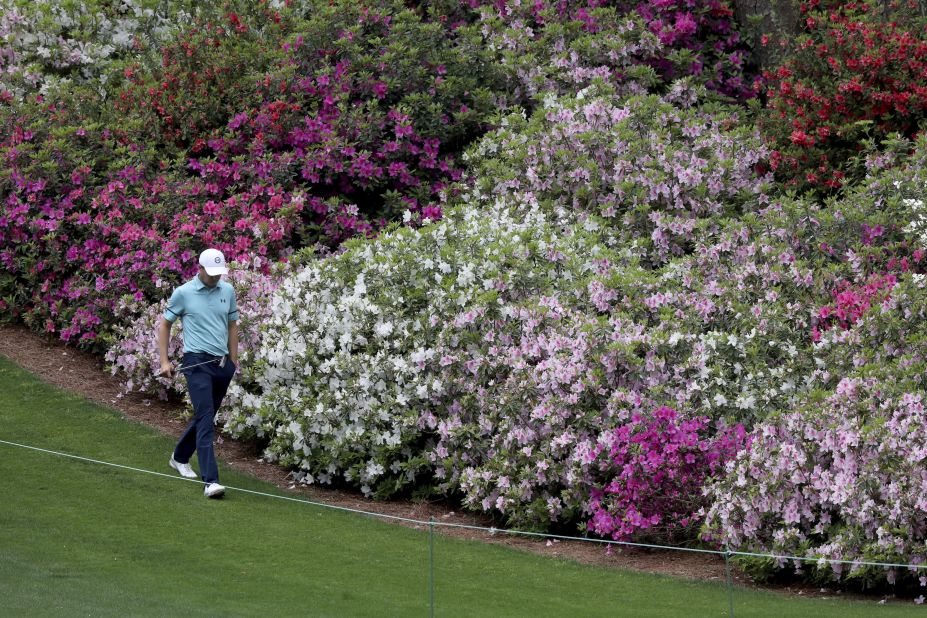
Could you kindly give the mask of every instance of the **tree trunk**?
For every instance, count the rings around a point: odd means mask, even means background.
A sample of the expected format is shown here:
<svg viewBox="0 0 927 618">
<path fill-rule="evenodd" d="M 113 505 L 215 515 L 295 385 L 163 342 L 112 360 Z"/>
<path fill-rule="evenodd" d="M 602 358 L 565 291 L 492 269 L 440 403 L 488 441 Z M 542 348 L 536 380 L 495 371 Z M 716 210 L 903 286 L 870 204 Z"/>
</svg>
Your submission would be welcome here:
<svg viewBox="0 0 927 618">
<path fill-rule="evenodd" d="M 799 10 L 800 0 L 733 0 L 736 19 L 741 26 L 742 33 L 753 49 L 752 62 L 762 69 L 776 63 L 780 56 L 779 39 L 792 40 L 800 31 L 800 14 Z M 765 47 L 760 44 L 760 37 L 765 34 L 771 35 L 769 44 Z"/>
</svg>

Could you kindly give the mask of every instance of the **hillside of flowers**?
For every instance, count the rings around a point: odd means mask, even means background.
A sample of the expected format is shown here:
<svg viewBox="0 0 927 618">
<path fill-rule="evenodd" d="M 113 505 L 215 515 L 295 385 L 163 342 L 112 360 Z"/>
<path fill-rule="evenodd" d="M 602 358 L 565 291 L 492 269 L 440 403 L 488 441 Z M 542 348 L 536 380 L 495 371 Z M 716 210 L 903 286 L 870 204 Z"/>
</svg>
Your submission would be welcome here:
<svg viewBox="0 0 927 618">
<path fill-rule="evenodd" d="M 438 497 L 518 528 L 812 558 L 741 560 L 757 578 L 792 577 L 914 592 L 927 586 L 919 571 L 866 566 L 866 561 L 916 565 L 927 561 L 927 205 L 926 85 L 927 19 L 913 2 L 800 1 L 800 37 L 745 37 L 728 0 L 592 0 L 276 1 L 71 3 L 2 1 L 0 72 L 0 316 L 101 354 L 131 389 L 167 398 L 186 396 L 182 382 L 159 379 L 154 327 L 172 288 L 195 274 L 198 251 L 217 246 L 230 260 L 242 318 L 241 368 L 219 419 L 226 436 L 251 441 L 303 483 L 355 488 L 372 499 Z M 773 65 L 757 65 L 753 44 L 776 48 Z M 179 356 L 182 328 L 170 349 Z"/>
</svg>

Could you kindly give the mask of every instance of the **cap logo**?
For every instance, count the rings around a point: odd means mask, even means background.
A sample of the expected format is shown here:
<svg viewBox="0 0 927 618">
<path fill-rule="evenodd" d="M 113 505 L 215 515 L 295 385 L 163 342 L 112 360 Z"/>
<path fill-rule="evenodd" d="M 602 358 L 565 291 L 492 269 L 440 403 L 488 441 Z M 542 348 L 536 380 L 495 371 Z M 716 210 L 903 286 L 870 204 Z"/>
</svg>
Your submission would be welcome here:
<svg viewBox="0 0 927 618">
<path fill-rule="evenodd" d="M 221 258 L 219 257 L 215 257 L 214 260 L 215 263 L 217 264 L 221 263 Z"/>
</svg>

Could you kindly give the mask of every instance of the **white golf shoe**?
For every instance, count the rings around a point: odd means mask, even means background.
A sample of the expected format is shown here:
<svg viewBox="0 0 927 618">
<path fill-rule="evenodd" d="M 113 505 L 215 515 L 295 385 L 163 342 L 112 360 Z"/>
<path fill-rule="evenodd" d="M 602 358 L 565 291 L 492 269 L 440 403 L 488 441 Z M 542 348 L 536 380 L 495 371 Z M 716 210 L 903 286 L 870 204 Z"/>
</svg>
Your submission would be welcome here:
<svg viewBox="0 0 927 618">
<path fill-rule="evenodd" d="M 189 463 L 182 463 L 178 462 L 171 456 L 169 463 L 170 467 L 174 469 L 182 476 L 186 478 L 197 478 L 197 475 Z"/>
<path fill-rule="evenodd" d="M 224 495 L 225 491 L 225 487 L 217 483 L 211 483 L 206 485 L 204 489 L 204 496 L 211 498 L 218 498 Z"/>
</svg>

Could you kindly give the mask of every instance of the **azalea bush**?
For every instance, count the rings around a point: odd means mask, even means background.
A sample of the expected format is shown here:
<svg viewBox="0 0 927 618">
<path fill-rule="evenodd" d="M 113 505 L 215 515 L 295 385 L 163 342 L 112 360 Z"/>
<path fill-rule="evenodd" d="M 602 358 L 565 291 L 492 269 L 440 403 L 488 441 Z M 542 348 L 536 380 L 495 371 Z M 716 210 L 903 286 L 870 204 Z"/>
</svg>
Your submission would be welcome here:
<svg viewBox="0 0 927 618">
<path fill-rule="evenodd" d="M 177 168 L 159 142 L 146 141 L 147 119 L 121 113 L 109 96 L 123 76 L 115 73 L 122 65 L 114 60 L 94 67 L 94 72 L 74 81 L 69 88 L 46 88 L 47 95 L 29 93 L 0 107 L 2 148 L 7 165 L 0 181 L 1 201 L 0 259 L 5 266 L 0 282 L 1 305 L 37 329 L 58 334 L 62 339 L 103 351 L 118 319 L 114 311 L 120 296 L 129 292 L 136 301 L 154 301 L 158 281 L 178 282 L 196 268 L 193 256 L 206 246 L 216 245 L 232 258 L 277 257 L 290 253 L 285 243 L 291 238 L 301 207 L 301 197 L 263 184 L 223 193 Z M 49 10 L 55 15 L 35 21 L 8 15 L 15 23 L 15 37 L 44 27 L 46 39 L 57 28 L 97 41 L 106 36 L 110 12 L 78 17 L 78 7 L 66 3 L 54 9 L 41 5 L 24 10 Z M 128 77 L 145 61 L 144 46 L 155 39 L 133 39 L 132 46 L 139 54 L 122 53 Z M 164 23 L 157 40 L 163 43 L 187 21 L 182 7 L 177 5 L 176 22 Z M 159 21 L 163 15 L 126 3 L 112 11 L 134 11 L 137 17 Z M 72 30 L 88 20 L 104 30 Z M 211 14 L 208 6 L 196 14 Z"/>
<path fill-rule="evenodd" d="M 782 240 L 755 238 L 748 227 L 706 219 L 695 226 L 689 253 L 676 258 L 665 276 L 640 266 L 632 243 L 618 251 L 611 222 L 597 213 L 554 209 L 533 192 L 514 190 L 515 183 L 479 183 L 461 196 L 467 205 L 460 216 L 439 226 L 393 233 L 312 265 L 281 288 L 278 309 L 262 352 L 268 380 L 232 424 L 235 431 L 269 438 L 268 455 L 298 468 L 307 481 L 344 479 L 378 495 L 389 495 L 414 483 L 461 495 L 469 507 L 503 515 L 511 523 L 540 527 L 577 521 L 590 490 L 598 480 L 588 457 L 600 436 L 650 408 L 676 404 L 708 414 L 716 422 L 731 417 L 754 421 L 767 404 L 791 401 L 802 362 L 798 349 L 810 342 L 810 308 L 802 313 L 793 299 L 812 300 L 810 277 Z M 549 195 L 569 194 L 570 175 L 547 173 Z M 512 178 L 532 178 L 516 157 L 506 160 Z M 792 303 L 777 303 L 769 284 L 778 283 Z M 450 295 L 426 290 L 433 280 L 449 287 Z M 486 169 L 496 169 L 487 152 L 487 141 L 481 144 Z M 755 195 L 748 208 L 760 210 L 763 197 Z M 761 182 L 744 170 L 744 184 Z"/>
<path fill-rule="evenodd" d="M 332 248 L 354 235 L 371 235 L 407 210 L 413 212 L 416 220 L 440 218 L 439 193 L 462 174 L 455 159 L 463 148 L 484 131 L 489 117 L 504 100 L 501 82 L 486 52 L 467 39 L 447 40 L 440 25 L 426 23 L 399 2 L 385 1 L 362 7 L 353 2 L 295 4 L 281 13 L 266 9 L 250 17 L 230 12 L 224 20 L 186 30 L 178 41 L 164 49 L 163 67 L 131 74 L 117 106 L 131 116 L 142 114 L 166 151 L 188 157 L 187 169 L 221 191 L 248 190 L 255 184 L 275 186 L 280 193 L 301 190 L 308 197 L 302 225 L 292 243 L 301 247 L 317 242 Z"/>
<path fill-rule="evenodd" d="M 742 125 L 735 109 L 707 109 L 698 106 L 699 88 L 680 80 L 665 97 L 649 96 L 622 98 L 601 82 L 563 98 L 549 95 L 530 119 L 516 113 L 505 118 L 499 129 L 483 138 L 467 156 L 476 180 L 489 200 L 504 194 L 526 195 L 561 220 L 572 221 L 593 214 L 603 218 L 616 245 L 631 247 L 646 262 L 655 266 L 691 251 L 702 222 L 743 212 L 745 204 L 761 204 L 767 178 L 756 173 L 755 168 L 766 154 L 754 129 Z"/>
<path fill-rule="evenodd" d="M 351 242 L 344 253 L 307 265 L 282 283 L 272 302 L 273 317 L 265 323 L 264 343 L 258 355 L 260 393 L 244 399 L 244 406 L 226 424 L 232 434 L 264 436 L 270 442 L 265 455 L 297 469 L 303 482 L 351 482 L 368 494 L 385 497 L 418 484 L 428 487 L 432 464 L 427 458 L 434 415 L 441 414 L 444 388 L 435 346 L 442 325 L 477 300 L 521 298 L 582 276 L 588 265 L 581 256 L 598 251 L 596 237 L 580 230 L 563 236 L 539 213 L 514 218 L 503 208 L 488 216 L 484 210 L 462 207 L 452 217 L 418 230 L 406 228 L 381 235 L 375 242 Z M 547 262 L 550 254 L 572 256 L 563 262 Z"/>
<path fill-rule="evenodd" d="M 598 440 L 654 405 L 671 403 L 710 413 L 713 424 L 740 417 L 754 423 L 771 409 L 788 406 L 803 387 L 801 376 L 811 370 L 799 350 L 809 344 L 812 301 L 807 273 L 763 243 L 752 244 L 744 230 L 721 237 L 691 257 L 691 275 L 676 271 L 661 279 L 636 266 L 631 254 L 615 254 L 603 244 L 582 250 L 547 240 L 538 262 L 550 264 L 547 275 L 532 266 L 533 241 L 503 211 L 482 225 L 516 232 L 520 240 L 507 251 L 494 242 L 462 243 L 476 258 L 514 260 L 491 276 L 453 252 L 461 242 L 457 219 L 418 231 L 401 231 L 311 266 L 282 287 L 273 324 L 261 354 L 266 380 L 230 424 L 234 433 L 268 438 L 268 455 L 297 468 L 306 482 L 346 480 L 382 497 L 415 484 L 462 496 L 467 507 L 503 515 L 510 523 L 538 527 L 577 521 L 593 487 L 610 482 L 593 464 Z M 766 283 L 776 279 L 781 293 L 811 301 L 779 303 Z M 425 291 L 437 278 L 455 294 Z M 442 239 L 441 249 L 423 250 L 436 232 Z M 474 237 L 498 238 L 480 226 Z M 594 255 L 587 263 L 572 256 Z M 475 211 L 465 217 L 474 225 Z"/>
<path fill-rule="evenodd" d="M 852 3 L 814 0 L 801 3 L 803 33 L 786 47 L 790 51 L 781 65 L 764 73 L 767 108 L 760 123 L 773 151 L 769 164 L 785 186 L 800 189 L 810 188 L 830 192 L 863 177 L 865 170 L 861 153 L 863 141 L 870 140 L 877 144 L 894 134 L 911 137 L 917 134 L 927 111 L 927 93 L 924 70 L 927 59 L 927 40 L 923 35 L 924 16 L 902 2 L 885 3 L 866 0 Z"/>
<path fill-rule="evenodd" d="M 547 92 L 567 93 L 587 85 L 592 77 L 604 79 L 616 86 L 624 82 L 655 89 L 678 78 L 689 76 L 712 91 L 739 100 L 751 97 L 749 70 L 744 63 L 746 47 L 741 40 L 730 3 L 723 0 L 692 0 L 665 2 L 582 0 L 508 3 L 485 0 L 439 0 L 419 2 L 425 13 L 457 32 L 472 24 L 479 28 L 523 95 L 532 96 Z"/>
<path fill-rule="evenodd" d="M 601 536 L 619 540 L 639 538 L 642 533 L 651 538 L 671 540 L 696 527 L 704 501 L 702 496 L 705 480 L 722 472 L 726 463 L 746 446 L 746 435 L 742 426 L 721 429 L 710 436 L 708 419 L 704 416 L 682 421 L 675 410 L 664 407 L 656 410 L 647 418 L 636 415 L 629 422 L 604 435 L 592 453 L 601 474 L 607 481 L 603 486 L 592 488 L 586 509 L 591 515 L 588 525 L 589 530 Z"/>
<path fill-rule="evenodd" d="M 439 44 L 441 28 L 427 26 L 395 3 L 370 12 L 350 4 L 314 12 L 308 21 L 279 17 L 275 10 L 258 6 L 249 18 L 228 11 L 217 24 L 192 27 L 164 49 L 164 64 L 157 72 L 140 65 L 127 68 L 122 96 L 110 101 L 92 88 L 76 88 L 48 99 L 32 96 L 2 107 L 2 147 L 8 166 L 1 179 L 2 220 L 13 227 L 0 234 L 0 257 L 7 270 L 0 280 L 1 302 L 33 326 L 86 346 L 105 348 L 116 320 L 113 309 L 124 291 L 152 302 L 157 280 L 176 282 L 187 276 L 192 255 L 211 245 L 223 250 L 230 259 L 262 258 L 264 265 L 319 240 L 330 249 L 354 234 L 368 234 L 407 211 L 413 223 L 442 216 L 437 194 L 461 173 L 452 163 L 453 152 L 477 134 L 489 100 L 464 53 Z M 277 38 L 281 48 L 263 52 L 263 35 Z M 339 40 L 341 60 L 333 59 L 326 45 Z M 427 44 L 428 53 L 409 53 L 410 46 Z M 371 70 L 381 81 L 360 80 Z M 296 28 L 305 34 L 283 39 Z"/>
<path fill-rule="evenodd" d="M 778 416 L 756 428 L 751 446 L 736 457 L 726 478 L 709 489 L 712 505 L 707 514 L 708 531 L 716 539 L 741 550 L 818 559 L 810 564 L 786 559 L 753 561 L 753 569 L 767 575 L 778 566 L 817 572 L 822 579 L 841 578 L 858 579 L 868 583 L 886 579 L 890 582 L 918 576 L 913 572 L 829 561 L 838 560 L 920 564 L 926 559 L 924 548 L 927 529 L 927 503 L 923 500 L 927 481 L 923 472 L 927 438 L 924 433 L 925 414 L 922 400 L 924 363 L 922 356 L 904 370 L 903 387 L 887 388 L 885 378 L 844 377 L 827 398 Z"/>
<path fill-rule="evenodd" d="M 756 138 L 693 110 L 691 122 L 704 121 L 697 129 L 678 131 L 698 146 L 683 141 L 674 160 L 704 166 L 714 146 L 730 164 L 717 176 L 719 194 L 727 182 L 739 188 L 714 197 L 710 189 L 652 191 L 633 196 L 640 203 L 632 210 L 611 186 L 605 186 L 614 207 L 642 213 L 649 207 L 670 210 L 669 195 L 705 216 L 691 218 L 685 249 L 659 259 L 638 248 L 655 236 L 646 216 L 622 237 L 615 212 L 598 211 L 591 177 L 531 167 L 541 160 L 567 164 L 557 143 L 541 154 L 509 123 L 476 147 L 481 179 L 462 194 L 463 210 L 445 224 L 392 233 L 311 265 L 282 286 L 260 356 L 267 379 L 229 426 L 238 434 L 266 437 L 269 456 L 297 468 L 306 481 L 347 481 L 381 497 L 416 485 L 462 496 L 467 507 L 503 515 L 510 523 L 541 527 L 578 521 L 593 486 L 605 484 L 589 457 L 600 437 L 643 413 L 664 406 L 681 406 L 687 416 L 706 415 L 714 423 L 755 422 L 771 406 L 784 406 L 794 399 L 806 361 L 798 352 L 810 342 L 811 310 L 820 297 L 809 273 L 786 245 L 787 229 L 768 239 L 758 234 L 779 223 L 761 193 L 748 196 L 763 180 L 742 164 Z M 609 151 L 609 130 L 636 134 L 621 123 L 645 127 L 655 108 L 673 119 L 670 99 L 640 98 L 619 109 L 612 98 L 553 99 L 539 118 L 563 119 L 552 131 L 539 120 L 536 139 L 570 133 L 574 151 L 614 157 L 604 165 L 624 171 L 651 157 L 647 132 L 621 150 Z M 765 216 L 753 227 L 722 219 L 727 201 Z M 672 182 L 668 163 L 660 182 Z M 686 100 L 684 83 L 673 95 Z M 499 134 L 512 141 L 498 149 Z"/>
<path fill-rule="evenodd" d="M 113 79 L 113 104 L 122 116 L 139 119 L 141 139 L 160 149 L 168 156 L 201 155 L 212 132 L 225 126 L 234 114 L 260 104 L 261 100 L 256 83 L 278 60 L 277 51 L 293 27 L 291 17 L 263 3 L 232 3 L 223 11 L 213 10 L 177 28 L 156 50 L 157 62 L 144 55 L 128 59 L 120 75 Z"/>
<path fill-rule="evenodd" d="M 593 462 L 602 438 L 636 418 L 648 418 L 653 409 L 674 406 L 686 421 L 699 417 L 710 419 L 709 438 L 719 426 L 753 425 L 774 410 L 789 407 L 806 385 L 802 378 L 814 369 L 810 357 L 802 353 L 812 344 L 810 325 L 813 308 L 826 291 L 813 285 L 810 271 L 797 261 L 784 243 L 762 237 L 753 238 L 749 227 L 730 222 L 716 230 L 705 230 L 704 240 L 691 255 L 673 261 L 659 273 L 643 269 L 627 251 L 591 257 L 592 272 L 572 289 L 564 283 L 551 293 L 513 303 L 481 302 L 463 311 L 440 332 L 438 351 L 447 403 L 441 415 L 426 413 L 422 420 L 437 432 L 437 442 L 430 454 L 441 489 L 461 493 L 466 506 L 502 515 L 513 524 L 538 528 L 577 521 L 593 487 L 601 487 L 610 481 Z"/>
</svg>

